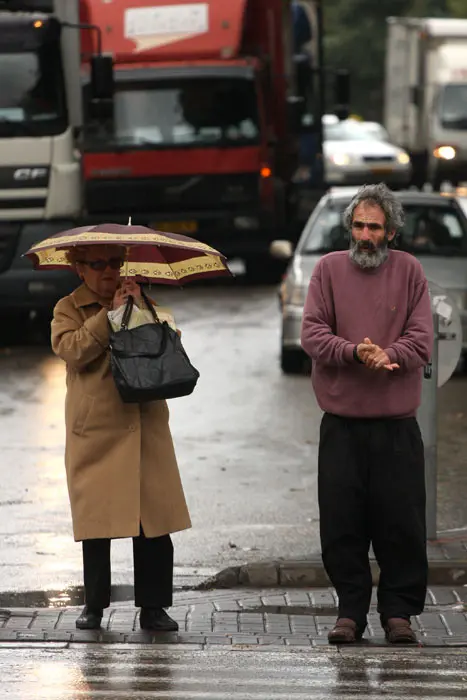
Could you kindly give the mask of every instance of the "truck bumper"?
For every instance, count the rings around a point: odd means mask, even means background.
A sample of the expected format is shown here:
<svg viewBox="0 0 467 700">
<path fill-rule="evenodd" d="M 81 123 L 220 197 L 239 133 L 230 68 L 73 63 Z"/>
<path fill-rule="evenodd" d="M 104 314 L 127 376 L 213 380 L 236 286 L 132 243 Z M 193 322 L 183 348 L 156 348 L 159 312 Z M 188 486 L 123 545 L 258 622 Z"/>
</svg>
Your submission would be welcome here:
<svg viewBox="0 0 467 700">
<path fill-rule="evenodd" d="M 51 312 L 59 299 L 71 293 L 78 286 L 78 277 L 69 273 L 58 271 L 43 271 L 10 269 L 0 275 L 0 313 L 12 314 L 23 311 Z"/>
<path fill-rule="evenodd" d="M 467 180 L 467 161 L 464 157 L 462 160 L 456 158 L 456 159 L 450 161 L 439 159 L 430 162 L 429 177 L 430 182 L 436 189 L 443 181 L 447 181 L 457 186 L 459 183 Z"/>
<path fill-rule="evenodd" d="M 3 271 L 0 274 L 0 312 L 12 314 L 21 311 L 51 312 L 56 302 L 62 297 L 68 295 L 79 283 L 77 276 L 71 270 L 41 271 L 34 270 L 32 262 L 28 259 L 21 256 L 35 243 L 51 235 L 75 225 L 73 221 L 62 221 L 50 222 L 38 221 L 36 222 L 24 222 L 8 225 L 9 229 L 15 229 L 9 232 L 10 239 L 14 236 L 14 245 L 9 253 L 9 258 L 1 261 Z M 0 238 L 3 231 L 0 227 Z"/>
</svg>

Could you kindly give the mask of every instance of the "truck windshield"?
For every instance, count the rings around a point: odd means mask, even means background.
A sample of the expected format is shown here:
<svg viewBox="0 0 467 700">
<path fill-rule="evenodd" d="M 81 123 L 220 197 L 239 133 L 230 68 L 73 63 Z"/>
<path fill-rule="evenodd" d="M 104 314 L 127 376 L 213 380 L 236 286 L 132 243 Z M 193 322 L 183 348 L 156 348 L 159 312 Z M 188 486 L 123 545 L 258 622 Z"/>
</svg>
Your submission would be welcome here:
<svg viewBox="0 0 467 700">
<path fill-rule="evenodd" d="M 66 127 L 66 116 L 64 106 L 64 96 L 60 66 L 60 54 L 58 44 L 47 43 L 37 51 L 21 53 L 0 53 L 0 137 L 9 137 L 31 135 L 51 135 L 63 132 Z"/>
<path fill-rule="evenodd" d="M 91 136 L 91 141 L 105 142 L 109 145 L 151 147 L 175 147 L 220 145 L 239 146 L 257 143 L 259 136 L 258 115 L 254 82 L 245 78 L 198 78 L 157 81 L 133 84 L 128 81 L 118 83 L 118 76 L 114 101 L 114 117 L 113 124 Z"/>
<path fill-rule="evenodd" d="M 461 83 L 455 84 L 453 83 L 445 86 L 442 92 L 440 102 L 440 118 L 442 127 L 448 129 L 467 130 L 467 83 Z"/>
</svg>

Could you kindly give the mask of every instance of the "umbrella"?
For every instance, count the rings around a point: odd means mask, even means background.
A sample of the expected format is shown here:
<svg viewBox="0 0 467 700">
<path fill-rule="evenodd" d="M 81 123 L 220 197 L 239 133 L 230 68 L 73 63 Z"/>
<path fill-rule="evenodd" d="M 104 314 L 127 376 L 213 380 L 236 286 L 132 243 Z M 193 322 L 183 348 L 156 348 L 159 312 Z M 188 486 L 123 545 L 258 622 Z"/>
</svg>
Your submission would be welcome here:
<svg viewBox="0 0 467 700">
<path fill-rule="evenodd" d="M 143 226 L 131 226 L 131 218 L 128 225 L 110 224 L 102 224 L 90 227 L 82 226 L 58 233 L 32 246 L 24 255 L 32 260 L 36 270 L 70 269 L 70 265 L 65 254 L 70 248 L 87 245 L 118 245 L 126 248 L 127 257 L 121 273 L 127 276 L 135 277 L 140 282 L 155 282 L 175 285 L 199 279 L 225 275 L 232 276 L 223 255 L 208 245 L 192 238 L 183 235 L 156 231 Z"/>
</svg>

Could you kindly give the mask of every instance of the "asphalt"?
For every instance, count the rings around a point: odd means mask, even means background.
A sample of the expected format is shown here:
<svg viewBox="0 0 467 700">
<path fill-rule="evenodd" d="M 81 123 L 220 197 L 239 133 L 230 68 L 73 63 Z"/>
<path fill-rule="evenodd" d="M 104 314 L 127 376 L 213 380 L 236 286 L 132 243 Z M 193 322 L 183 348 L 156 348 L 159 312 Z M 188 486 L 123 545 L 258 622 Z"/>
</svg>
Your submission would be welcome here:
<svg viewBox="0 0 467 700">
<path fill-rule="evenodd" d="M 71 645 L 68 649 L 57 643 L 54 648 L 0 648 L 0 673 L 2 680 L 2 696 L 11 700 L 79 700 L 115 700 L 119 698 L 135 700 L 307 700 L 350 700 L 354 698 L 400 700 L 404 698 L 450 700 L 465 698 L 467 663 L 463 650 L 445 650 L 441 657 L 438 650 L 382 650 L 377 654 L 361 650 L 330 649 L 266 648 L 259 654 L 247 647 L 238 647 L 235 652 L 224 647 L 212 647 L 204 652 L 185 648 L 151 648 L 134 645 L 130 648 L 117 645 L 98 647 L 94 645 Z"/>
<path fill-rule="evenodd" d="M 173 307 L 188 352 L 201 373 L 199 386 L 191 397 L 170 402 L 172 430 L 194 528 L 175 535 L 175 591 L 232 587 L 320 587 L 329 585 L 319 555 L 319 518 L 316 494 L 317 446 L 320 414 L 307 377 L 281 375 L 278 360 L 280 325 L 276 289 L 233 286 L 158 291 L 160 303 Z M 0 435 L 2 442 L 2 496 L 0 502 L 0 535 L 3 541 L 0 568 L 0 607 L 37 609 L 58 602 L 79 606 L 83 601 L 81 547 L 73 542 L 63 462 L 64 441 L 63 408 L 65 389 L 64 364 L 52 355 L 45 340 L 33 340 L 23 328 L 17 337 L 10 326 L 5 327 L 0 346 Z M 430 544 L 430 585 L 460 585 L 467 582 L 467 471 L 464 464 L 467 447 L 467 377 L 458 375 L 439 391 L 438 539 Z M 123 603 L 133 598 L 131 541 L 117 541 L 111 546 L 114 599 Z"/>
</svg>

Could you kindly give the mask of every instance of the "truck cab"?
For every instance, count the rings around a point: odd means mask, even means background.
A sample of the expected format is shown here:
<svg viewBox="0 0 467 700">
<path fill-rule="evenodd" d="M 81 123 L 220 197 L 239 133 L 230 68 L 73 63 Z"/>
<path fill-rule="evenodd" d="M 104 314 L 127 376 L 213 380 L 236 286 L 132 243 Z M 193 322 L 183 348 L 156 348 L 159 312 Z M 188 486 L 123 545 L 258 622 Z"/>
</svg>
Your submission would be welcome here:
<svg viewBox="0 0 467 700">
<path fill-rule="evenodd" d="M 72 224 L 81 209 L 81 174 L 80 159 L 75 147 L 73 116 L 75 94 L 68 91 L 69 79 L 79 78 L 79 36 L 67 36 L 62 23 L 79 19 L 75 0 L 62 0 L 61 4 L 50 0 L 0 1 L 0 313 L 10 312 L 50 310 L 54 302 L 69 291 L 76 282 L 71 273 L 49 273 L 39 276 L 21 256 L 35 241 Z M 75 76 L 70 75 L 74 60 Z"/>
<path fill-rule="evenodd" d="M 295 117 L 305 97 L 298 94 L 299 72 L 310 85 L 316 84 L 311 110 L 314 114 L 314 146 L 318 159 L 321 153 L 320 117 L 322 109 L 319 72 L 312 73 L 312 52 L 303 55 L 299 69 L 295 63 L 294 6 L 299 5 L 316 28 L 299 45 L 320 46 L 321 36 L 317 1 L 284 2 L 280 0 L 222 0 L 188 3 L 142 0 L 136 9 L 123 0 L 100 4 L 91 0 L 83 3 L 82 22 L 102 29 L 102 51 L 113 58 L 111 109 L 106 113 L 109 100 L 104 98 L 103 110 L 97 110 L 88 57 L 96 53 L 95 35 L 83 35 L 84 102 L 85 109 L 83 149 L 84 196 L 87 216 L 125 221 L 130 214 L 133 221 L 156 228 L 193 235 L 219 249 L 229 257 L 242 257 L 257 279 L 277 278 L 277 262 L 269 257 L 269 244 L 295 222 L 294 175 L 300 164 L 300 122 Z M 314 51 L 317 64 L 321 58 L 319 50 Z M 303 21 L 297 25 L 303 32 Z"/>
</svg>

